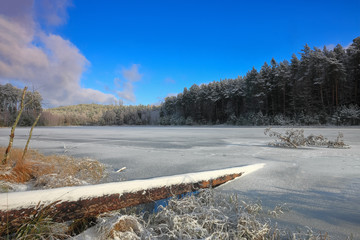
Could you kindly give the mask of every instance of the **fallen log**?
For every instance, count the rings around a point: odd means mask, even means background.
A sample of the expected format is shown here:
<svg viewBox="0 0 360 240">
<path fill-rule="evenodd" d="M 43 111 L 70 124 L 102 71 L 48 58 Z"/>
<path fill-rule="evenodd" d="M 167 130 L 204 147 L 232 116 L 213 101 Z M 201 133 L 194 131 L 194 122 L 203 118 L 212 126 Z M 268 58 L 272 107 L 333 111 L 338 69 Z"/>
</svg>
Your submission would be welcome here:
<svg viewBox="0 0 360 240">
<path fill-rule="evenodd" d="M 84 186 L 69 187 L 45 190 L 7 193 L 0 194 L 0 227 L 4 227 L 13 228 L 18 226 L 27 218 L 29 218 L 37 212 L 40 206 L 45 206 L 51 204 L 54 212 L 51 220 L 60 222 L 96 216 L 102 213 L 108 212 L 140 204 L 147 203 L 198 190 L 203 188 L 216 187 L 243 175 L 251 172 L 263 167 L 265 164 L 256 164 L 243 167 L 179 175 L 149 179 Z"/>
</svg>

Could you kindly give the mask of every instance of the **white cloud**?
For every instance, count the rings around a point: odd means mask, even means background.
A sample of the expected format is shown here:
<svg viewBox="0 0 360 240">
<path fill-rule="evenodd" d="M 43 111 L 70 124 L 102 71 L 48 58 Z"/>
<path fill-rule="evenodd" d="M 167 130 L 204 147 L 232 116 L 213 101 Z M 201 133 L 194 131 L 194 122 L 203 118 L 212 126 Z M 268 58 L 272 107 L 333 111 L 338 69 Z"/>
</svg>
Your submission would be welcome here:
<svg viewBox="0 0 360 240">
<path fill-rule="evenodd" d="M 135 64 L 134 64 L 128 69 L 123 68 L 121 72 L 122 78 L 115 78 L 114 80 L 115 86 L 121 90 L 117 91 L 117 95 L 122 99 L 126 101 L 131 103 L 135 103 L 136 101 L 136 97 L 134 91 L 134 83 L 140 81 L 143 75 L 139 73 L 139 65 Z"/>
<path fill-rule="evenodd" d="M 7 4 L 3 4 L 0 8 L 7 9 L 6 13 L 0 11 L 0 82 L 20 82 L 25 85 L 32 86 L 40 92 L 48 106 L 54 106 L 84 103 L 111 103 L 116 99 L 114 95 L 106 94 L 94 89 L 81 88 L 81 77 L 86 68 L 89 64 L 88 60 L 82 55 L 78 48 L 69 41 L 64 39 L 58 35 L 45 33 L 34 19 L 36 19 L 34 11 L 33 1 L 29 0 L 13 0 L 19 5 Z M 60 1 L 40 0 L 45 3 L 44 8 L 48 10 L 46 18 L 54 17 L 53 20 L 49 20 L 49 24 L 58 25 L 64 22 L 60 20 L 66 12 L 66 8 L 68 1 Z"/>
</svg>

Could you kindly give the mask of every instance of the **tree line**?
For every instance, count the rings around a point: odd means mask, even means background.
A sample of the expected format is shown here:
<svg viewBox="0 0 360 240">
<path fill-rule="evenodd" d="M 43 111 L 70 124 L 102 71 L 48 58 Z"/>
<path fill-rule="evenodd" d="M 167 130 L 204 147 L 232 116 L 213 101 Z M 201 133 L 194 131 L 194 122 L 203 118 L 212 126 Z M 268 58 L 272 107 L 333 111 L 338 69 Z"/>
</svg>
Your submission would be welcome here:
<svg viewBox="0 0 360 240">
<path fill-rule="evenodd" d="M 155 125 L 159 125 L 159 119 L 160 107 L 156 106 L 148 105 L 147 106 L 141 105 L 134 106 L 112 105 L 88 104 L 80 104 L 78 105 L 68 106 L 49 109 L 43 112 L 40 124 L 47 126 L 83 125 Z"/>
<path fill-rule="evenodd" d="M 281 62 L 271 59 L 270 63 L 265 62 L 259 71 L 253 67 L 245 76 L 240 76 L 235 79 L 227 79 L 199 86 L 195 84 L 176 96 L 166 98 L 161 108 L 160 121 L 162 125 L 205 124 L 236 124 L 240 125 L 299 124 L 305 125 L 316 124 L 359 124 L 360 114 L 360 53 L 360 36 L 352 41 L 354 42 L 345 50 L 339 43 L 334 49 L 330 50 L 325 47 L 322 50 L 316 47 L 312 49 L 307 45 L 301 50 L 300 59 L 294 53 L 290 61 L 285 60 Z"/>
<path fill-rule="evenodd" d="M 20 119 L 19 124 L 21 126 L 31 126 L 40 112 L 42 112 L 38 125 L 43 126 L 56 126 L 79 125 L 159 125 L 160 107 L 150 105 L 146 106 L 142 105 L 134 106 L 112 105 L 88 104 L 83 104 L 46 109 L 42 109 L 41 103 L 43 99 L 38 91 L 27 91 L 25 97 L 25 107 Z M 8 83 L 4 85 L 0 85 L 0 126 L 11 126 L 17 116 L 20 109 L 22 90 Z"/>
<path fill-rule="evenodd" d="M 166 98 L 160 106 L 144 105 L 132 106 L 114 105 L 82 104 L 43 110 L 41 106 L 42 96 L 36 91 L 26 93 L 25 99 L 26 107 L 18 125 L 27 126 L 32 124 L 39 112 L 43 111 L 38 125 L 49 126 L 74 125 L 186 125 L 201 124 L 262 125 L 277 125 L 298 124 L 302 125 L 325 124 L 360 124 L 360 36 L 345 49 L 339 43 L 335 48 L 330 50 L 325 47 L 321 49 L 315 47 L 311 49 L 307 44 L 301 51 L 299 59 L 294 53 L 290 61 L 285 60 L 279 63 L 273 58 L 269 63 L 265 62 L 260 70 L 253 68 L 244 76 L 240 76 L 235 79 L 226 79 L 205 84 L 199 86 L 195 84 L 176 96 Z M 16 117 L 19 108 L 21 96 L 21 90 L 9 84 L 0 85 L 0 126 L 10 126 Z"/>
</svg>

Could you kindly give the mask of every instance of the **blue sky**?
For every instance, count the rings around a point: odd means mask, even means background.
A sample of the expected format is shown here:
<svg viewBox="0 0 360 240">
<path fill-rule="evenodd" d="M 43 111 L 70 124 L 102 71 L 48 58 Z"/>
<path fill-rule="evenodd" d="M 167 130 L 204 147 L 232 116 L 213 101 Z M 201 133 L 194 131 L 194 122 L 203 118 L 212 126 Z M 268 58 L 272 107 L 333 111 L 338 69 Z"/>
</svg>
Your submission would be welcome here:
<svg viewBox="0 0 360 240">
<path fill-rule="evenodd" d="M 6 0 L 4 4 L 11 5 L 11 1 L 30 1 L 33 5 L 21 11 L 28 11 L 32 22 L 30 27 L 25 19 L 16 20 L 25 29 L 33 29 L 33 33 L 23 39 L 30 41 L 18 55 L 25 56 L 28 45 L 43 53 L 44 60 L 35 64 L 25 63 L 26 73 L 32 70 L 30 65 L 36 65 L 37 69 L 47 73 L 40 77 L 21 75 L 15 70 L 6 74 L 0 74 L 0 82 L 11 82 L 18 85 L 31 84 L 41 92 L 49 106 L 54 106 L 81 103 L 109 103 L 115 99 L 121 99 L 126 104 L 152 104 L 157 103 L 169 95 L 182 92 L 184 87 L 244 75 L 253 67 L 259 69 L 265 61 L 269 62 L 273 56 L 278 62 L 291 58 L 292 53 L 299 53 L 306 43 L 311 47 L 333 46 L 339 43 L 345 47 L 360 35 L 360 1 L 195 1 L 113 1 L 77 0 L 71 1 L 31 0 Z M 18 8 L 14 12 L 0 12 L 4 19 L 0 32 L 4 34 L 12 19 L 16 19 Z M 15 58 L 2 53 L 0 47 L 0 58 Z M 39 59 L 35 52 L 28 59 Z M 65 90 L 59 90 L 63 84 Z M 45 67 L 52 66 L 51 71 Z"/>
</svg>

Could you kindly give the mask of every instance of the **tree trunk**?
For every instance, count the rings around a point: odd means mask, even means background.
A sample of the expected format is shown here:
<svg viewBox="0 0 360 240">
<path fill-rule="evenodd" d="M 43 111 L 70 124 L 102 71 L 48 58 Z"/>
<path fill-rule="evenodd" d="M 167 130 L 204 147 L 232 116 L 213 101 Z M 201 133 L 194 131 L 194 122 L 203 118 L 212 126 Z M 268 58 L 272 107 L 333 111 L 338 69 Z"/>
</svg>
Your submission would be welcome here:
<svg viewBox="0 0 360 240">
<path fill-rule="evenodd" d="M 325 109 L 324 101 L 323 92 L 322 84 L 320 84 L 320 94 L 321 98 L 322 108 Z"/>
<path fill-rule="evenodd" d="M 283 94 L 283 115 L 286 116 L 286 85 L 284 85 Z"/>
<path fill-rule="evenodd" d="M 33 124 L 29 133 L 29 136 L 23 152 L 22 159 L 23 160 L 24 160 L 26 153 L 27 152 L 29 143 L 31 139 L 33 130 L 35 126 L 36 126 L 39 119 L 40 119 L 41 113 L 40 113 Z"/>
<path fill-rule="evenodd" d="M 358 87 L 358 81 L 356 78 L 355 83 L 355 97 L 354 102 L 355 104 L 359 104 L 358 100 L 357 102 Z"/>
<path fill-rule="evenodd" d="M 335 89 L 333 84 L 332 89 L 332 105 L 335 106 Z"/>
<path fill-rule="evenodd" d="M 20 110 L 12 127 L 10 137 L 8 146 L 5 152 L 4 157 L 2 161 L 2 165 L 8 164 L 7 163 L 7 162 L 10 156 L 11 150 L 13 144 L 13 140 L 15 135 L 15 129 L 20 119 L 22 112 L 24 108 L 24 101 L 25 95 L 27 88 L 26 86 L 23 90 L 21 101 L 21 106 Z"/>
<path fill-rule="evenodd" d="M 336 98 L 336 108 L 338 105 L 338 80 L 337 78 L 335 84 Z"/>
</svg>

